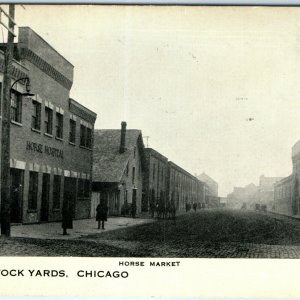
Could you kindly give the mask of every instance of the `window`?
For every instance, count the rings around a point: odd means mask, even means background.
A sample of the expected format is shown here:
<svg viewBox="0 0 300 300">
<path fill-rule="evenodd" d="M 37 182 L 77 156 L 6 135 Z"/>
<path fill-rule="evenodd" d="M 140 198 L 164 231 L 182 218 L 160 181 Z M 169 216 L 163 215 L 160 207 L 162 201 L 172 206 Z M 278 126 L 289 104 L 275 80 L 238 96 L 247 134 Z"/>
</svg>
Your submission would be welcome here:
<svg viewBox="0 0 300 300">
<path fill-rule="evenodd" d="M 61 183 L 61 176 L 57 175 L 54 175 L 53 188 L 53 209 L 59 209 L 60 207 L 60 201 Z"/>
<path fill-rule="evenodd" d="M 136 183 L 135 182 L 135 167 L 133 167 L 132 170 L 132 184 Z"/>
<path fill-rule="evenodd" d="M 69 140 L 70 143 L 74 143 L 75 145 L 76 139 L 76 121 L 75 121 L 71 119 L 70 119 Z"/>
<path fill-rule="evenodd" d="M 41 104 L 38 102 L 34 100 L 32 100 L 32 106 L 33 110 L 32 115 L 32 125 L 31 125 L 33 129 L 40 130 L 41 124 Z"/>
<path fill-rule="evenodd" d="M 136 156 L 136 147 L 134 147 L 134 159 Z"/>
<path fill-rule="evenodd" d="M 21 123 L 22 121 L 22 98 L 21 94 L 16 91 L 12 90 L 11 95 L 11 120 L 16 122 Z"/>
<path fill-rule="evenodd" d="M 126 175 L 128 178 L 129 172 L 129 163 L 127 163 L 126 168 Z"/>
<path fill-rule="evenodd" d="M 85 180 L 84 185 L 84 196 L 85 198 L 89 198 L 90 196 L 90 182 L 89 180 Z"/>
<path fill-rule="evenodd" d="M 92 145 L 92 130 L 89 128 L 85 129 L 87 130 L 86 141 L 86 147 L 91 149 Z"/>
<path fill-rule="evenodd" d="M 155 179 L 155 164 L 153 164 L 153 182 Z"/>
<path fill-rule="evenodd" d="M 92 129 L 85 126 L 81 124 L 80 129 L 80 146 L 82 146 L 88 148 L 92 148 Z"/>
<path fill-rule="evenodd" d="M 48 107 L 45 107 L 45 133 L 52 135 L 53 125 L 53 110 Z"/>
<path fill-rule="evenodd" d="M 28 202 L 28 209 L 32 210 L 36 210 L 37 209 L 37 205 L 38 187 L 38 172 L 29 171 L 29 183 Z"/>
<path fill-rule="evenodd" d="M 63 137 L 63 115 L 57 112 L 56 115 L 56 137 L 62 139 Z"/>
</svg>

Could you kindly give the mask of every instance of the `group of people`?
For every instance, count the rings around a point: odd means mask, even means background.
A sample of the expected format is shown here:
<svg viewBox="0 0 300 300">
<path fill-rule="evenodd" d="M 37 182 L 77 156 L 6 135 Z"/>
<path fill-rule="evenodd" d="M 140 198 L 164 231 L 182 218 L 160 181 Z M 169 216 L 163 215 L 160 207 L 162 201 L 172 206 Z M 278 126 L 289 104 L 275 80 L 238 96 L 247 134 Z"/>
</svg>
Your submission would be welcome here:
<svg viewBox="0 0 300 300">
<path fill-rule="evenodd" d="M 176 216 L 176 207 L 174 202 L 173 201 L 169 201 L 166 203 L 163 201 L 157 201 L 155 204 L 152 200 L 150 203 L 150 215 L 153 219 L 155 217 L 155 213 L 158 219 L 162 218 L 164 219 L 169 217 L 170 218 L 175 218 Z"/>
</svg>

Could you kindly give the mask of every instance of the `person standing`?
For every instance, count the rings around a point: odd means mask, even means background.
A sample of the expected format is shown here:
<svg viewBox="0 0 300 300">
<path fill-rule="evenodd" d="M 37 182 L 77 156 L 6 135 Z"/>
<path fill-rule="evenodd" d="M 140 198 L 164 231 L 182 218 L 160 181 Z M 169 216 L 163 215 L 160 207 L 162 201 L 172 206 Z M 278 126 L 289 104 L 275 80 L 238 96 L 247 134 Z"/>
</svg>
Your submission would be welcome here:
<svg viewBox="0 0 300 300">
<path fill-rule="evenodd" d="M 67 229 L 73 229 L 73 215 L 72 208 L 70 203 L 71 201 L 70 195 L 71 194 L 67 193 L 65 194 L 65 198 L 63 202 L 62 213 L 62 221 L 63 235 L 70 235 L 67 233 Z"/>
<path fill-rule="evenodd" d="M 136 214 L 137 206 L 136 207 L 136 203 L 137 202 L 133 201 L 131 207 L 131 214 L 132 218 L 135 218 Z"/>
<path fill-rule="evenodd" d="M 108 206 L 107 206 L 106 202 L 102 201 L 101 203 L 101 200 L 96 209 L 96 220 L 98 223 L 98 229 L 100 229 L 100 225 L 102 225 L 102 229 L 104 230 L 105 229 L 104 224 L 105 221 L 107 221 Z"/>
</svg>

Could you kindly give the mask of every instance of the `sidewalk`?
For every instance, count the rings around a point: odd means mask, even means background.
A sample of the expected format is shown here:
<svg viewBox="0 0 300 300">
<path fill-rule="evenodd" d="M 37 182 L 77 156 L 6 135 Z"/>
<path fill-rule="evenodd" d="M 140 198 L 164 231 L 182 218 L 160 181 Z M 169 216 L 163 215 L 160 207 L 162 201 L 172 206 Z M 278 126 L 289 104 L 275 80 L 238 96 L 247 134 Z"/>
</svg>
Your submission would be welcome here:
<svg viewBox="0 0 300 300">
<path fill-rule="evenodd" d="M 105 232 L 108 231 L 146 223 L 153 222 L 153 219 L 141 219 L 137 218 L 135 219 L 123 217 L 110 217 L 105 224 L 105 230 L 97 229 L 97 222 L 93 219 L 73 220 L 73 229 L 68 229 L 69 235 L 62 235 L 61 222 L 56 222 L 39 224 L 21 225 L 11 226 L 11 237 L 23 237 L 43 239 L 55 239 L 70 240 L 93 234 Z"/>
</svg>

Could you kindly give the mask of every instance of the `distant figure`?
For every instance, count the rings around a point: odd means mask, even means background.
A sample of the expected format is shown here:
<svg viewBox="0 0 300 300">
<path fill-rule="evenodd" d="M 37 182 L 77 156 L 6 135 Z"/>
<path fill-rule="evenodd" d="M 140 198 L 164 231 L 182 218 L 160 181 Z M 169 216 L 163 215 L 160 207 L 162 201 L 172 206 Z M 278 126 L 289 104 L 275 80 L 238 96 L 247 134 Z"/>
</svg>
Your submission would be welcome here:
<svg viewBox="0 0 300 300">
<path fill-rule="evenodd" d="M 96 215 L 96 220 L 98 223 L 98 229 L 100 229 L 100 225 L 103 225 L 101 226 L 103 230 L 105 229 L 104 224 L 105 220 L 106 222 L 107 220 L 108 207 L 105 202 L 100 202 L 97 207 L 96 210 L 97 214 Z"/>
<path fill-rule="evenodd" d="M 153 200 L 151 200 L 150 203 L 150 214 L 151 218 L 154 218 L 155 210 L 155 204 Z"/>
<path fill-rule="evenodd" d="M 69 193 L 65 195 L 65 198 L 63 202 L 62 213 L 62 221 L 63 235 L 70 235 L 67 233 L 67 229 L 73 229 L 73 215 L 72 208 L 70 203 L 71 199 L 71 195 Z"/>
<path fill-rule="evenodd" d="M 193 208 L 196 213 L 197 207 L 197 203 L 193 203 Z"/>
<path fill-rule="evenodd" d="M 137 206 L 136 208 L 136 203 L 137 202 L 133 201 L 131 207 L 131 214 L 132 218 L 135 218 L 136 214 Z"/>
</svg>

